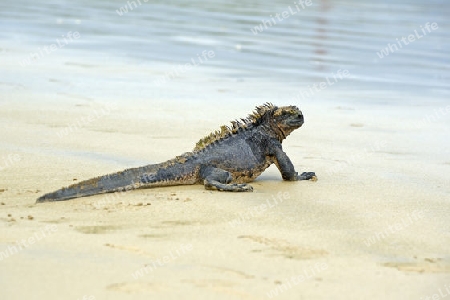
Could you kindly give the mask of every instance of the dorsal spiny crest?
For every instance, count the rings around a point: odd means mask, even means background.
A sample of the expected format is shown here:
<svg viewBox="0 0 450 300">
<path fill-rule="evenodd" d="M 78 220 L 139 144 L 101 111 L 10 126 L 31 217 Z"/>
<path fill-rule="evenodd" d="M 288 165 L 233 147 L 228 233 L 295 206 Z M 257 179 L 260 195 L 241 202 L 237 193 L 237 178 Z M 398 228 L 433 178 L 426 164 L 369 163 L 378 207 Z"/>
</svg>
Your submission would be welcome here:
<svg viewBox="0 0 450 300">
<path fill-rule="evenodd" d="M 196 144 L 194 151 L 199 151 L 206 148 L 206 147 L 215 143 L 232 135 L 240 132 L 259 124 L 266 113 L 278 108 L 271 103 L 266 103 L 256 107 L 254 112 L 247 117 L 240 120 L 231 121 L 231 126 L 221 126 L 219 131 L 213 132 L 207 136 L 199 140 Z"/>
</svg>

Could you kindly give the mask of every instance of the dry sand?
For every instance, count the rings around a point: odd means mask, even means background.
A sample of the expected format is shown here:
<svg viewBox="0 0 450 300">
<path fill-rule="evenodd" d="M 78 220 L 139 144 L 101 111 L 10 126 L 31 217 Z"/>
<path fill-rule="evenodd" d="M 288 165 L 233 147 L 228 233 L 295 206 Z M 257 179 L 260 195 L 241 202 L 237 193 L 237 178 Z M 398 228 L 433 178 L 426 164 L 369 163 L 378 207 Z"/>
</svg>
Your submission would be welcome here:
<svg viewBox="0 0 450 300">
<path fill-rule="evenodd" d="M 299 171 L 315 171 L 320 179 L 316 182 L 283 182 L 276 168 L 271 167 L 253 183 L 254 192 L 234 194 L 207 191 L 201 186 L 184 186 L 134 191 L 108 198 L 103 195 L 56 203 L 34 204 L 38 196 L 80 180 L 148 163 L 160 162 L 192 149 L 197 139 L 232 119 L 246 116 L 254 106 L 247 104 L 239 108 L 223 106 L 219 114 L 212 105 L 175 104 L 163 100 L 131 107 L 124 101 L 107 108 L 102 104 L 35 94 L 45 100 L 38 105 L 27 105 L 18 98 L 30 96 L 16 94 L 17 101 L 6 103 L 0 111 L 1 132 L 0 151 L 0 253 L 0 299 L 270 299 L 426 299 L 433 296 L 443 298 L 450 293 L 449 174 L 450 161 L 444 156 L 434 155 L 434 146 L 423 138 L 448 123 L 449 117 L 414 129 L 414 120 L 396 120 L 401 110 L 391 110 L 389 123 L 369 118 L 367 111 L 331 105 L 306 107 L 306 125 L 285 140 L 284 148 Z M 68 124 L 78 124 L 65 134 Z M 416 139 L 418 131 L 423 139 Z"/>
</svg>

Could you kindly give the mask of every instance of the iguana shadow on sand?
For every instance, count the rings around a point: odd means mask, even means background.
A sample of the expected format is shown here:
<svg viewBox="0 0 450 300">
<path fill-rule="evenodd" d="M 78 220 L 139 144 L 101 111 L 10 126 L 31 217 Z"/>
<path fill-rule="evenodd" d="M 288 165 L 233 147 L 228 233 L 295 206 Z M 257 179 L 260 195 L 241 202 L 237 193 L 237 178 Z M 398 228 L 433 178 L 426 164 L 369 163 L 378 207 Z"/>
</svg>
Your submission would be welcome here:
<svg viewBox="0 0 450 300">
<path fill-rule="evenodd" d="M 128 169 L 115 173 L 90 179 L 44 195 L 37 199 L 37 203 L 44 202 L 59 201 L 105 193 L 120 192 L 141 188 L 148 188 L 189 184 L 203 184 L 207 190 L 214 190 L 236 192 L 250 192 L 254 189 L 247 183 L 252 181 L 273 163 L 278 167 L 284 180 L 291 181 L 317 179 L 314 172 L 305 172 L 300 175 L 296 172 L 291 161 L 282 148 L 282 141 L 293 131 L 303 125 L 304 119 L 301 111 L 295 106 L 278 107 L 269 103 L 256 107 L 256 111 L 241 121 L 233 121 L 231 127 L 222 125 L 221 129 L 200 140 L 193 151 L 184 154 L 166 162 Z"/>
</svg>

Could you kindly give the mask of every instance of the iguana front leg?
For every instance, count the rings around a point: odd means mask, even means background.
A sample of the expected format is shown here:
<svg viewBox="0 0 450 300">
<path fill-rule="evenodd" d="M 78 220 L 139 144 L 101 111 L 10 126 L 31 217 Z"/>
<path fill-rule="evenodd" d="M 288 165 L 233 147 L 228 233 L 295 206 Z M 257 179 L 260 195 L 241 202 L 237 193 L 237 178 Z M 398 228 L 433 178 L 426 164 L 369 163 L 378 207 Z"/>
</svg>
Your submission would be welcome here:
<svg viewBox="0 0 450 300">
<path fill-rule="evenodd" d="M 311 180 L 316 181 L 317 178 L 314 172 L 304 172 L 300 175 L 296 172 L 293 165 L 287 154 L 282 150 L 281 145 L 279 147 L 275 147 L 274 158 L 274 162 L 281 173 L 283 179 L 288 181 Z"/>
<path fill-rule="evenodd" d="M 205 189 L 210 190 L 226 191 L 235 192 L 253 192 L 253 187 L 247 184 L 229 184 L 232 180 L 232 176 L 230 172 L 218 168 L 212 167 L 203 167 L 200 171 L 200 175 L 204 182 Z"/>
</svg>

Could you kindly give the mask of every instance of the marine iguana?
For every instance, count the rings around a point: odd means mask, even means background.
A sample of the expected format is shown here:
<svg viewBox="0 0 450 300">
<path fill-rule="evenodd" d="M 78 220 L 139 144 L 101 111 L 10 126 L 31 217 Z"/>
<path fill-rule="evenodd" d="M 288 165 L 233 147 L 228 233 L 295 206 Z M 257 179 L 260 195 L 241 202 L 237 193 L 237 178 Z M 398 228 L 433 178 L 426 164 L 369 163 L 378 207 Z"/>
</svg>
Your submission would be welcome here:
<svg viewBox="0 0 450 300">
<path fill-rule="evenodd" d="M 233 121 L 231 126 L 222 126 L 220 130 L 212 133 L 199 141 L 192 152 L 188 152 L 162 163 L 133 168 L 111 174 L 90 179 L 44 195 L 37 199 L 37 203 L 44 202 L 59 201 L 105 193 L 120 192 L 140 188 L 148 188 L 189 184 L 198 184 L 203 183 L 206 190 L 213 190 L 237 192 L 250 192 L 254 189 L 247 183 L 252 181 L 273 163 L 278 167 L 283 179 L 288 181 L 305 180 L 317 180 L 314 172 L 305 172 L 300 175 L 296 172 L 291 161 L 282 148 L 282 141 L 293 131 L 303 125 L 304 119 L 302 112 L 295 106 L 277 107 L 270 103 L 255 107 L 255 111 L 246 118 L 239 121 Z"/>
</svg>

